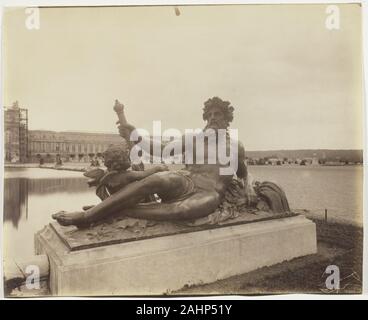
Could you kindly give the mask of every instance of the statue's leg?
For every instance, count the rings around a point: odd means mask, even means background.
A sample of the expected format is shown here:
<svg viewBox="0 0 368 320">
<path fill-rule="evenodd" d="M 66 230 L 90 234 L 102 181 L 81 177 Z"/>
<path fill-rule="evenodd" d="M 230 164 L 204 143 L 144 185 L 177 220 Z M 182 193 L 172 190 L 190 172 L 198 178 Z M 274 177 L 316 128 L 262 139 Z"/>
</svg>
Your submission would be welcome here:
<svg viewBox="0 0 368 320">
<path fill-rule="evenodd" d="M 154 203 L 146 203 L 148 204 L 141 203 L 132 208 L 129 208 L 122 210 L 122 214 L 133 218 L 139 218 L 151 220 L 180 220 L 201 218 L 210 214 L 216 210 L 220 203 L 220 197 L 218 193 L 214 191 L 201 191 L 194 194 L 183 200 L 170 203 L 162 203 L 158 204 Z"/>
<path fill-rule="evenodd" d="M 124 209 L 133 207 L 143 200 L 147 195 L 155 193 L 162 194 L 176 192 L 185 192 L 186 179 L 183 176 L 167 171 L 151 175 L 139 181 L 131 183 L 93 207 L 85 211 L 68 213 L 63 211 L 55 214 L 52 217 L 58 221 L 61 225 L 85 225 L 100 220 Z"/>
</svg>

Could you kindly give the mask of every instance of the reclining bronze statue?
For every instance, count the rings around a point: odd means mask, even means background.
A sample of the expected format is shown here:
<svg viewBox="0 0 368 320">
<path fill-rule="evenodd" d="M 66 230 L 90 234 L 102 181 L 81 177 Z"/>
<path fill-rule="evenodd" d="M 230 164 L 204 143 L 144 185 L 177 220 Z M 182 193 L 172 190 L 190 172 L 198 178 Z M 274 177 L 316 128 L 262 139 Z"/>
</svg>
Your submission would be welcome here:
<svg viewBox="0 0 368 320">
<path fill-rule="evenodd" d="M 286 212 L 290 211 L 285 194 L 278 186 L 271 182 L 266 182 L 250 185 L 245 159 L 245 150 L 241 143 L 237 141 L 237 167 L 234 171 L 227 174 L 220 174 L 220 168 L 227 166 L 217 161 L 213 164 L 207 163 L 208 154 L 207 150 L 208 138 L 205 142 L 204 163 L 185 164 L 185 168 L 171 172 L 166 165 L 157 165 L 145 170 L 136 165 L 131 165 L 129 150 L 135 145 L 130 140 L 131 133 L 136 129 L 126 121 L 124 113 L 124 106 L 117 101 L 114 108 L 119 118 L 119 131 L 122 138 L 122 145 L 111 145 L 104 153 L 104 162 L 107 170 L 96 169 L 86 173 L 87 177 L 92 178 L 89 182 L 91 186 L 96 186 L 96 192 L 103 202 L 93 206 L 88 207 L 84 210 L 70 213 L 62 211 L 52 215 L 61 225 L 75 225 L 79 227 L 84 227 L 113 215 L 120 215 L 140 219 L 168 221 L 183 220 L 195 220 L 209 215 L 215 211 L 225 199 L 226 194 L 237 194 L 243 204 L 249 207 L 258 207 L 275 212 Z M 203 132 L 210 130 L 216 134 L 221 129 L 228 129 L 233 119 L 233 108 L 228 101 L 224 101 L 216 96 L 204 102 L 203 115 L 203 120 L 207 122 Z M 182 144 L 182 152 L 185 158 L 185 144 Z M 152 146 L 155 142 L 151 138 L 148 146 Z M 231 151 L 227 143 L 226 152 Z"/>
</svg>

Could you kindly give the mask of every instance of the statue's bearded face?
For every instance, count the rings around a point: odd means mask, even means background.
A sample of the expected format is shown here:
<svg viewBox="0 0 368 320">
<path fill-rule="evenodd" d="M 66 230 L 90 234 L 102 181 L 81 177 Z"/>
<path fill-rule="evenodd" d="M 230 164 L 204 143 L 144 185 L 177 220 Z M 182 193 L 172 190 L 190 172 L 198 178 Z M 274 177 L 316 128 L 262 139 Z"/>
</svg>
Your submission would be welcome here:
<svg viewBox="0 0 368 320">
<path fill-rule="evenodd" d="M 206 128 L 210 128 L 215 130 L 220 129 L 226 129 L 228 125 L 228 121 L 225 119 L 225 115 L 223 111 L 218 107 L 213 107 L 206 113 L 206 117 L 207 123 Z"/>
</svg>

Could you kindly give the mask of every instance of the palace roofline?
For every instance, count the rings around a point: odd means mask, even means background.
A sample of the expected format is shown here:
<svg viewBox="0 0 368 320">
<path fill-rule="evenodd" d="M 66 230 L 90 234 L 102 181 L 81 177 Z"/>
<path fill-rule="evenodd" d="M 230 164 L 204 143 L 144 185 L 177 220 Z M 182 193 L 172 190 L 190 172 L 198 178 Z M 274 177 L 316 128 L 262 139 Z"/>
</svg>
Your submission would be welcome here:
<svg viewBox="0 0 368 320">
<path fill-rule="evenodd" d="M 32 132 L 39 131 L 45 132 L 60 133 L 67 133 L 84 134 L 102 134 L 115 135 L 119 135 L 118 133 L 114 132 L 93 131 L 84 131 L 70 130 L 60 131 L 41 129 L 29 129 L 29 131 L 34 131 Z"/>
</svg>

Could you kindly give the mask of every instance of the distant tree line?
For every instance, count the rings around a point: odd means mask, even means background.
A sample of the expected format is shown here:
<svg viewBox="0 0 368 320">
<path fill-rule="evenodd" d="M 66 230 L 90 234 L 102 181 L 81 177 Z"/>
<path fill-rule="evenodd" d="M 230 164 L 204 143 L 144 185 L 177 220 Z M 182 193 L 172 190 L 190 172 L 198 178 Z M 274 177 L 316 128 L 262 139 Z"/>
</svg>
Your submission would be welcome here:
<svg viewBox="0 0 368 320">
<path fill-rule="evenodd" d="M 249 165 L 280 165 L 291 164 L 306 165 L 311 164 L 311 158 L 309 157 L 306 159 L 292 159 L 284 157 L 285 158 L 278 158 L 274 156 L 269 157 L 265 156 L 267 157 L 255 158 L 246 157 L 247 163 Z M 352 159 L 342 158 L 324 158 L 322 159 L 317 159 L 318 164 L 322 165 L 329 164 L 349 165 L 350 164 L 361 164 L 363 160 L 357 159 L 353 159 L 356 161 L 352 161 Z"/>
</svg>

